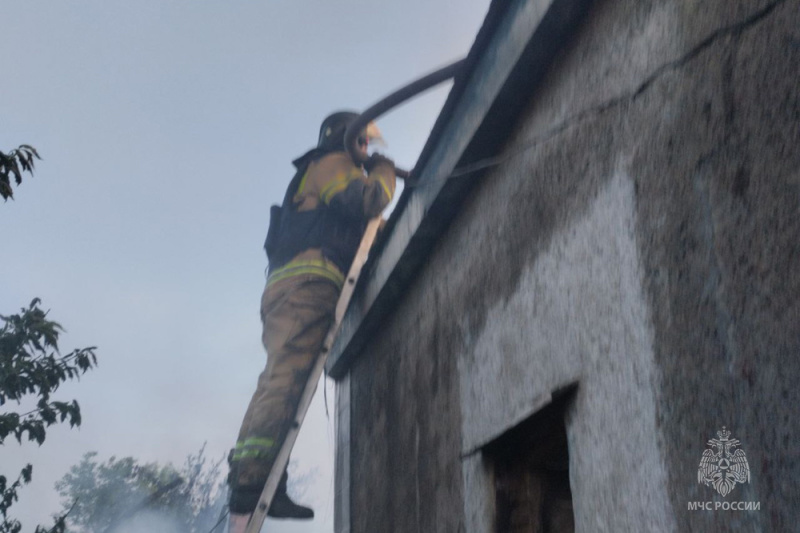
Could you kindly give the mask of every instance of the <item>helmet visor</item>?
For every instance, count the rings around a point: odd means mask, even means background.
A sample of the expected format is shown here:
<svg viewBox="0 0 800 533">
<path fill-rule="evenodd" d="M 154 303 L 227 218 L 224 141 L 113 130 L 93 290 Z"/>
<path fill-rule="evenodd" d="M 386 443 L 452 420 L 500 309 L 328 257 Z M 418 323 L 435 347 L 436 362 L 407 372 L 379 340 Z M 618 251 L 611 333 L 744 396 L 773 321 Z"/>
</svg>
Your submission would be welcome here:
<svg viewBox="0 0 800 533">
<path fill-rule="evenodd" d="M 367 147 L 374 144 L 380 146 L 385 147 L 386 143 L 380 131 L 375 123 L 371 121 L 359 137 L 358 142 L 360 147 Z"/>
</svg>

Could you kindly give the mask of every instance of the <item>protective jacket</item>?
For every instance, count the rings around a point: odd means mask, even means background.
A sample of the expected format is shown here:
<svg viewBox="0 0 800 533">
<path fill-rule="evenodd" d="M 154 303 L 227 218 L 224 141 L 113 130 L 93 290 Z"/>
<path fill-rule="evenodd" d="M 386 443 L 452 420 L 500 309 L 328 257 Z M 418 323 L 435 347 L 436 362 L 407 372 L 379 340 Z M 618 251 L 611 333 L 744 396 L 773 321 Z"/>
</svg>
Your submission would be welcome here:
<svg viewBox="0 0 800 533">
<path fill-rule="evenodd" d="M 311 274 L 327 278 L 341 287 L 358 247 L 367 221 L 380 214 L 392 199 L 395 190 L 396 180 L 392 162 L 379 160 L 366 175 L 361 166 L 356 166 L 346 152 L 340 151 L 325 153 L 314 150 L 295 161 L 298 171 L 288 189 L 282 206 L 272 206 L 269 231 L 265 245 L 269 261 L 268 286 L 279 281 L 296 275 Z"/>
</svg>

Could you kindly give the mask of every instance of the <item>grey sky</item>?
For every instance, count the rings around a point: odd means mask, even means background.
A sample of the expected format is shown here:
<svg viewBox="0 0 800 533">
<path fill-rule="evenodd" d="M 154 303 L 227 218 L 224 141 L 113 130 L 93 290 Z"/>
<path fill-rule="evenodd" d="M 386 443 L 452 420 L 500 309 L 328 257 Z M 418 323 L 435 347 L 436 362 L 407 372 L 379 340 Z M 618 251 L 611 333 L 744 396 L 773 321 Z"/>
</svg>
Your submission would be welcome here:
<svg viewBox="0 0 800 533">
<path fill-rule="evenodd" d="M 15 190 L 16 199 L 0 206 L 3 235 L 0 251 L 0 314 L 13 313 L 37 295 L 66 328 L 62 349 L 97 345 L 101 365 L 76 384 L 64 385 L 58 398 L 78 398 L 85 419 L 80 430 L 52 428 L 43 447 L 8 443 L 0 449 L 3 474 L 12 475 L 27 461 L 34 463 L 34 483 L 25 489 L 13 510 L 30 531 L 60 507 L 53 485 L 87 451 L 179 464 L 207 440 L 210 456 L 218 459 L 230 448 L 264 359 L 257 311 L 267 263 L 261 248 L 267 227 L 269 204 L 279 202 L 292 171 L 290 160 L 313 145 L 321 118 L 339 108 L 364 109 L 400 86 L 467 53 L 488 8 L 489 0 L 367 2 L 351 0 L 292 1 L 81 1 L 6 0 L 2 6 L 3 30 L 0 34 L 4 77 L 0 90 L 0 150 L 28 142 L 44 156 L 35 174 Z M 313 525 L 286 527 L 285 531 L 331 531 L 333 420 L 326 420 L 319 393 L 293 457 L 301 471 L 319 468 L 319 486 L 305 499 L 317 505 L 318 518 Z M 378 122 L 389 145 L 386 151 L 402 167 L 412 167 L 446 96 L 445 87 L 399 109 Z"/>
</svg>

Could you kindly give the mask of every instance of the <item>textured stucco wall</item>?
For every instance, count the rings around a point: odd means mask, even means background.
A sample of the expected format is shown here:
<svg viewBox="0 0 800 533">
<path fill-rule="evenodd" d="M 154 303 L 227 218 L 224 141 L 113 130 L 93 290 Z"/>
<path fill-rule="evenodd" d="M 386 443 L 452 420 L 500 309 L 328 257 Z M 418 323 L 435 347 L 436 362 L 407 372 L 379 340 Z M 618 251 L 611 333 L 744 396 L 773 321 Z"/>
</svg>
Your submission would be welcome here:
<svg viewBox="0 0 800 533">
<path fill-rule="evenodd" d="M 540 399 L 570 383 L 579 382 L 578 392 L 567 417 L 576 522 L 586 530 L 619 531 L 634 523 L 649 531 L 674 529 L 667 502 L 665 465 L 654 451 L 656 424 L 654 391 L 660 385 L 654 370 L 651 321 L 641 283 L 642 275 L 634 234 L 636 226 L 633 181 L 619 170 L 610 177 L 588 168 L 580 177 L 585 180 L 603 182 L 602 190 L 585 198 L 590 204 L 575 220 L 556 231 L 519 276 L 513 293 L 487 310 L 485 324 L 459 360 L 464 444 L 467 452 L 493 439 L 542 406 Z M 523 162 L 505 171 L 523 177 L 528 171 Z M 514 192 L 504 187 L 486 196 L 499 199 Z M 627 505 L 632 501 L 649 501 L 649 505 Z M 467 491 L 483 489 L 465 484 Z M 548 201 L 546 191 L 540 201 Z M 468 527 L 466 531 L 484 531 Z"/>
<path fill-rule="evenodd" d="M 551 391 L 576 380 L 580 385 L 567 419 L 577 531 L 790 531 L 797 521 L 798 423 L 800 360 L 800 1 L 685 0 L 681 1 L 598 1 L 535 93 L 505 152 L 514 156 L 485 176 L 381 331 L 351 369 L 351 531 L 486 531 L 490 475 L 472 451 L 536 409 Z M 723 499 L 697 481 L 697 467 L 706 443 L 724 424 L 741 441 L 750 463 L 751 483 L 737 486 L 725 501 L 761 501 L 759 512 L 689 512 L 687 502 Z"/>
<path fill-rule="evenodd" d="M 351 434 L 350 441 L 351 463 L 351 530 L 355 532 L 458 531 L 462 522 L 460 418 L 459 414 L 458 375 L 452 349 L 460 343 L 456 326 L 458 311 L 447 305 L 454 295 L 438 288 L 435 275 L 428 279 L 428 290 L 412 290 L 395 313 L 392 323 L 369 349 L 370 356 L 360 358 L 351 370 Z"/>
</svg>

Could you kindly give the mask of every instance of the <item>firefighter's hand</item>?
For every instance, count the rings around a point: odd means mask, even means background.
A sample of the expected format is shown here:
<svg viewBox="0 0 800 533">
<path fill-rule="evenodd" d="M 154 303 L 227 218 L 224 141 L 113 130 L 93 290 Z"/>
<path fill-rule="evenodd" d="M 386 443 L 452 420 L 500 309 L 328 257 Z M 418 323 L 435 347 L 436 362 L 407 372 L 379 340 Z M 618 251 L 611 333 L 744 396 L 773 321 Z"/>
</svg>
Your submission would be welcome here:
<svg viewBox="0 0 800 533">
<path fill-rule="evenodd" d="M 394 171 L 395 165 L 393 161 L 377 152 L 372 154 L 369 158 L 364 164 L 364 168 L 368 173 L 372 171 L 375 167 L 381 164 L 385 163 L 391 166 L 392 171 Z"/>
</svg>

